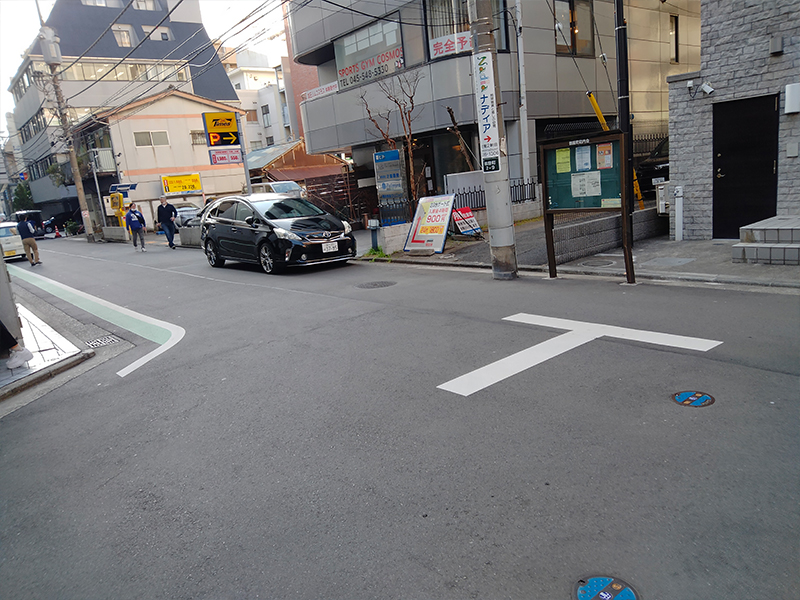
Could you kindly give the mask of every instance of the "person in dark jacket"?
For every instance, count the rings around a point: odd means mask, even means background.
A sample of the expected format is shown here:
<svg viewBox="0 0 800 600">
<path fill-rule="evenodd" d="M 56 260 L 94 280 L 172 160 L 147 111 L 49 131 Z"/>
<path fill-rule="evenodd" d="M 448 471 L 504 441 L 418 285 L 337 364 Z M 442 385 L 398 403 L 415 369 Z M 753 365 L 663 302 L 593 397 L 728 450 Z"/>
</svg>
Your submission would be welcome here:
<svg viewBox="0 0 800 600">
<path fill-rule="evenodd" d="M 160 205 L 157 210 L 157 218 L 162 230 L 164 231 L 166 237 L 170 248 L 175 249 L 174 241 L 175 227 L 174 222 L 177 215 L 177 211 L 173 205 L 167 202 L 166 197 L 162 195 L 160 198 Z"/>
<path fill-rule="evenodd" d="M 135 203 L 131 203 L 129 209 L 125 217 L 126 224 L 131 234 L 135 250 L 137 247 L 137 238 L 141 239 L 141 251 L 146 253 L 144 237 L 144 233 L 146 225 L 145 220 L 141 212 L 137 210 Z"/>
<path fill-rule="evenodd" d="M 31 265 L 34 266 L 42 263 L 39 259 L 38 246 L 35 239 L 36 225 L 32 219 L 31 219 L 18 223 L 18 232 L 22 240 L 26 255 Z"/>
</svg>

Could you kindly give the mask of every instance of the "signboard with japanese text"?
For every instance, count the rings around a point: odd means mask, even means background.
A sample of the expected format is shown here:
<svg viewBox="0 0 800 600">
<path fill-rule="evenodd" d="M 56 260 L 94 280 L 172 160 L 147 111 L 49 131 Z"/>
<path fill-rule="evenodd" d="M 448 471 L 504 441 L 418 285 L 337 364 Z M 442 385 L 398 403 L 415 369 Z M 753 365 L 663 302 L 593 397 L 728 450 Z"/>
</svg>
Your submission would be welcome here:
<svg viewBox="0 0 800 600">
<path fill-rule="evenodd" d="M 243 163 L 241 149 L 222 149 L 220 150 L 209 150 L 210 161 L 212 165 Z"/>
<path fill-rule="evenodd" d="M 387 20 L 366 26 L 334 41 L 334 54 L 337 71 L 338 90 L 368 82 L 376 78 L 391 74 L 404 68 L 404 57 L 398 14 L 388 16 Z"/>
<path fill-rule="evenodd" d="M 165 196 L 193 195 L 202 193 L 202 183 L 199 174 L 188 174 L 190 175 L 168 176 L 161 176 L 162 186 Z"/>
<path fill-rule="evenodd" d="M 218 112 L 216 113 L 203 113 L 203 118 L 207 141 L 207 145 L 211 147 L 221 146 L 240 145 L 238 126 L 235 113 L 231 112 Z"/>
<path fill-rule="evenodd" d="M 497 102 L 495 96 L 495 90 L 492 53 L 481 53 L 474 56 L 474 70 L 475 88 L 482 167 L 483 172 L 495 172 L 500 170 L 500 144 L 498 123 Z"/>
<path fill-rule="evenodd" d="M 301 96 L 302 100 L 306 101 L 315 98 L 338 92 L 339 87 L 337 82 L 333 82 L 322 86 L 320 86 L 311 90 L 308 90 L 302 93 Z"/>
<path fill-rule="evenodd" d="M 430 59 L 434 59 L 465 52 L 471 52 L 473 48 L 471 31 L 467 30 L 462 32 L 450 34 L 429 40 L 429 45 Z"/>
<path fill-rule="evenodd" d="M 455 197 L 454 195 L 441 195 L 443 196 L 424 197 L 419 200 L 413 222 L 404 247 L 404 251 L 425 250 L 432 250 L 437 253 L 443 252 Z"/>
<path fill-rule="evenodd" d="M 452 216 L 453 220 L 460 233 L 464 235 L 476 235 L 482 233 L 482 230 L 471 209 L 467 207 L 462 208 L 453 209 Z"/>
<path fill-rule="evenodd" d="M 377 192 L 379 204 L 384 205 L 389 203 L 402 201 L 406 199 L 404 170 L 401 150 L 395 149 L 386 151 L 374 153 L 373 157 Z"/>
</svg>

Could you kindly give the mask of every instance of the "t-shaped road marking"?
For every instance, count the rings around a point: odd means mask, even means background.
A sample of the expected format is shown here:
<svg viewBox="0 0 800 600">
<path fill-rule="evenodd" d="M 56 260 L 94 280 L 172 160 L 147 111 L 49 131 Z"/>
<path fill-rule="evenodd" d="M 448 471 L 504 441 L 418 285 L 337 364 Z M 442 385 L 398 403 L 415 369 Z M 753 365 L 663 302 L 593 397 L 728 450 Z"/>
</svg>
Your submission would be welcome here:
<svg viewBox="0 0 800 600">
<path fill-rule="evenodd" d="M 558 329 L 566 329 L 568 332 L 437 386 L 440 389 L 458 394 L 465 397 L 548 360 L 600 337 L 609 337 L 705 352 L 723 343 L 718 341 L 584 322 L 520 313 L 503 319 L 504 320 Z"/>
</svg>

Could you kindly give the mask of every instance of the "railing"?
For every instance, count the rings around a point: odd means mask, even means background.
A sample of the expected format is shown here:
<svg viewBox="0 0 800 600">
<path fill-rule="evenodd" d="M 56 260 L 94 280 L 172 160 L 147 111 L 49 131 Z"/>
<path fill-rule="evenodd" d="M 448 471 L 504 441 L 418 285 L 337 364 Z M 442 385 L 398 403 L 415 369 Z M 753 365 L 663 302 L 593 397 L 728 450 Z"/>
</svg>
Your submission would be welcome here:
<svg viewBox="0 0 800 600">
<path fill-rule="evenodd" d="M 410 203 L 406 200 L 386 202 L 379 205 L 380 222 L 382 226 L 387 226 L 405 223 L 411 221 Z"/>
<path fill-rule="evenodd" d="M 460 189 L 455 191 L 455 197 L 454 208 L 486 209 L 485 193 L 482 187 L 474 187 L 470 188 Z M 536 182 L 533 178 L 526 180 L 519 179 L 510 181 L 510 194 L 512 203 L 517 204 L 527 202 L 531 202 L 536 200 Z"/>
</svg>

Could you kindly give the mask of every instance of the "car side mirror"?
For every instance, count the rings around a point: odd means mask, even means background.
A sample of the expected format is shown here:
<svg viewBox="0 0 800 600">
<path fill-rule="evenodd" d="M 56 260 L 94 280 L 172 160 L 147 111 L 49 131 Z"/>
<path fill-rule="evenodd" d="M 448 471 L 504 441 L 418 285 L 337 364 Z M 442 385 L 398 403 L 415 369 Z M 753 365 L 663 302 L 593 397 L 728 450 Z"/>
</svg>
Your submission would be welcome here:
<svg viewBox="0 0 800 600">
<path fill-rule="evenodd" d="M 245 221 L 249 226 L 254 227 L 255 225 L 254 217 L 252 216 L 247 216 L 245 219 Z"/>
</svg>

